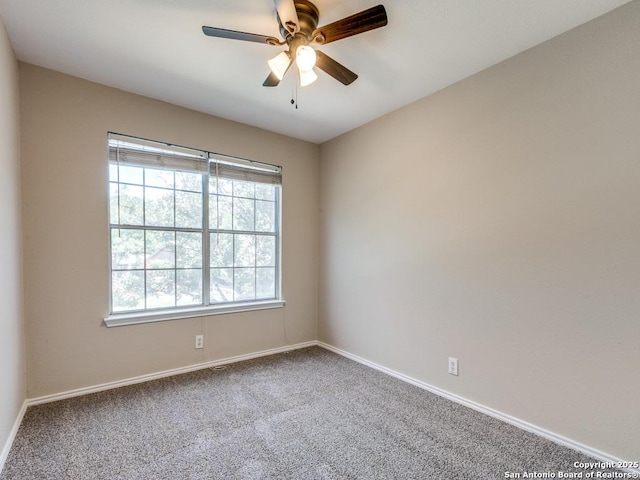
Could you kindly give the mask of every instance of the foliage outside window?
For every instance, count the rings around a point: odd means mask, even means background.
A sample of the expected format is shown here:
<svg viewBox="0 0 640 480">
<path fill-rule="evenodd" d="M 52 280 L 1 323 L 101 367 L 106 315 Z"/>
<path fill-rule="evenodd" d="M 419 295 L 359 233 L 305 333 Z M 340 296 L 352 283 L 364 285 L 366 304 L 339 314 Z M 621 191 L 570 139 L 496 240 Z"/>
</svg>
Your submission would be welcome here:
<svg viewBox="0 0 640 480">
<path fill-rule="evenodd" d="M 116 314 L 237 304 L 280 299 L 280 167 L 117 135 L 110 133 L 108 142 L 109 154 L 109 193 L 111 296 L 111 313 Z"/>
</svg>

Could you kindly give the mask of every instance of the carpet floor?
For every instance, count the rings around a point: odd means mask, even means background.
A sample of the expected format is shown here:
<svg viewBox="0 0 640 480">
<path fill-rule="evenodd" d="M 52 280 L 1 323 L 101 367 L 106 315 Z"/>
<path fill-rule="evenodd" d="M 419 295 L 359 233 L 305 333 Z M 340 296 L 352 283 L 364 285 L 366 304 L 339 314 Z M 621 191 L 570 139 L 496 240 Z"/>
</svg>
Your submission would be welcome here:
<svg viewBox="0 0 640 480">
<path fill-rule="evenodd" d="M 213 368 L 28 408 L 3 469 L 0 480 L 55 479 L 169 479 L 477 479 L 528 478 L 522 474 L 570 472 L 586 474 L 586 470 L 574 467 L 574 462 L 595 462 L 590 458 L 318 347 L 314 347 L 229 365 L 222 369 Z"/>
</svg>

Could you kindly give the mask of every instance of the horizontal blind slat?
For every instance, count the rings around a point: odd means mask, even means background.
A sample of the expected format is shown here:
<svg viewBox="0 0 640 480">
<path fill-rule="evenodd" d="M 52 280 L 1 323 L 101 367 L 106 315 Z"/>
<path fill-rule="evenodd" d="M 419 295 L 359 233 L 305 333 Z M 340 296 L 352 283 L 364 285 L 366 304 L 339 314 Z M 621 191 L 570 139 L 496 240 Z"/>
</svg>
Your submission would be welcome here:
<svg viewBox="0 0 640 480">
<path fill-rule="evenodd" d="M 210 175 L 213 177 L 217 176 L 223 178 L 261 183 L 281 185 L 282 181 L 282 170 L 279 166 L 216 154 L 210 154 Z"/>
<path fill-rule="evenodd" d="M 131 166 L 146 167 L 203 173 L 208 171 L 208 161 L 204 158 L 196 158 L 166 153 L 154 152 L 117 147 L 109 147 L 109 161 L 115 163 L 119 163 L 124 166 Z"/>
<path fill-rule="evenodd" d="M 279 166 L 198 150 L 181 147 L 110 133 L 108 153 L 110 162 L 126 166 L 132 166 L 203 173 L 209 172 L 210 175 L 228 179 L 278 185 L 282 184 L 282 170 Z"/>
<path fill-rule="evenodd" d="M 213 177 L 218 176 L 222 178 L 268 184 L 282 184 L 282 177 L 280 173 L 251 169 L 225 164 L 218 164 L 217 169 L 215 163 L 212 163 L 211 168 L 211 176 Z"/>
</svg>

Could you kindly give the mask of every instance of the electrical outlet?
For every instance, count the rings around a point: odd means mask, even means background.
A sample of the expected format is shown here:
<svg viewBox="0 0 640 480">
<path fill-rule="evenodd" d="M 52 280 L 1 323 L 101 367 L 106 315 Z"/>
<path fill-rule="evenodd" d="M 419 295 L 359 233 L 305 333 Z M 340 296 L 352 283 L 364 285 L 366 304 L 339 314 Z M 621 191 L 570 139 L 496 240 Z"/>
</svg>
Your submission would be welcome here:
<svg viewBox="0 0 640 480">
<path fill-rule="evenodd" d="M 457 358 L 449 357 L 448 362 L 448 373 L 452 375 L 458 376 L 458 360 Z"/>
<path fill-rule="evenodd" d="M 195 338 L 195 349 L 202 349 L 204 345 L 204 335 L 196 335 Z"/>
</svg>

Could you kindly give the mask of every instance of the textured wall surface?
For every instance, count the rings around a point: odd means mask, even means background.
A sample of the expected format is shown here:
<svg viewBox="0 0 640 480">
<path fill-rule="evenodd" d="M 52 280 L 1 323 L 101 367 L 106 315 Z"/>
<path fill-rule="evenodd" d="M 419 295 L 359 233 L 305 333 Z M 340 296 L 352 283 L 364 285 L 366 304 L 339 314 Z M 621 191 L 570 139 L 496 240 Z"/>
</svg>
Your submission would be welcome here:
<svg viewBox="0 0 640 480">
<path fill-rule="evenodd" d="M 20 178 L 18 66 L 3 23 L 0 17 L 0 214 L 0 303 L 2 310 L 0 317 L 0 395 L 0 455 L 2 454 L 25 397 L 25 364 L 24 341 L 22 285 L 21 209 L 20 202 Z"/>
<path fill-rule="evenodd" d="M 321 280 L 319 334 L 322 341 L 606 453 L 636 461 L 640 458 L 639 366 L 640 362 L 640 134 L 640 2 L 634 2 L 450 87 L 321 146 Z M 447 357 L 459 358 L 460 376 L 447 375 Z"/>
<path fill-rule="evenodd" d="M 25 284 L 28 354 L 28 394 L 30 398 L 268 349 L 316 339 L 317 333 L 318 172 L 319 152 L 318 146 L 146 98 L 26 64 L 20 64 L 24 217 Z M 110 131 L 283 165 L 283 295 L 287 303 L 285 308 L 106 329 L 102 320 L 108 313 L 108 245 L 106 132 Z M 205 334 L 205 349 L 194 350 L 194 335 Z"/>
</svg>

